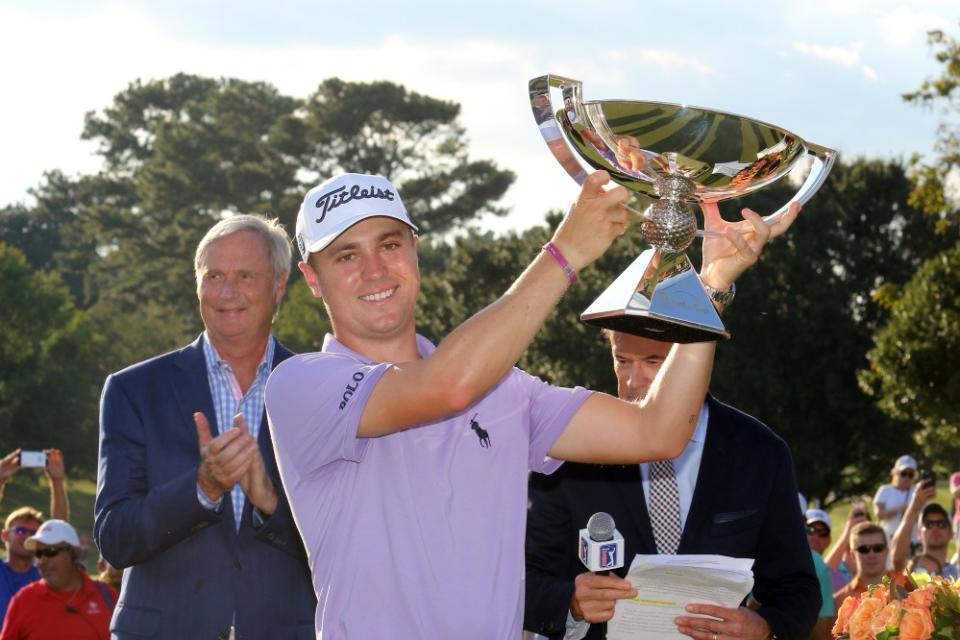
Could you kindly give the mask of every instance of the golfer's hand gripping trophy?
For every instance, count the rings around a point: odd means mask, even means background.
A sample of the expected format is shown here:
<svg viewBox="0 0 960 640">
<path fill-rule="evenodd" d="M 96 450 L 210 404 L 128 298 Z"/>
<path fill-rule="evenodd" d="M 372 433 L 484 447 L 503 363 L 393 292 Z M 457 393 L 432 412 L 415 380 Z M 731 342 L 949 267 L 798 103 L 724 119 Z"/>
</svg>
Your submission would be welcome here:
<svg viewBox="0 0 960 640">
<path fill-rule="evenodd" d="M 614 330 L 672 342 L 697 342 L 729 337 L 710 298 L 722 300 L 725 293 L 705 290 L 685 252 L 696 236 L 710 233 L 699 230 L 691 203 L 705 203 L 743 196 L 781 179 L 806 158 L 811 160 L 809 174 L 790 202 L 764 220 L 774 225 L 793 202 L 806 203 L 824 182 L 838 154 L 834 150 L 809 143 L 787 130 L 742 116 L 677 104 L 621 100 L 583 101 L 581 82 L 549 74 L 529 81 L 529 93 L 533 114 L 546 143 L 562 166 L 579 184 L 588 176 L 587 167 L 606 170 L 614 181 L 637 193 L 636 199 L 651 204 L 640 215 L 645 239 L 653 248 L 642 253 L 580 316 L 585 322 Z M 555 110 L 550 90 L 558 90 L 563 100 Z"/>
</svg>

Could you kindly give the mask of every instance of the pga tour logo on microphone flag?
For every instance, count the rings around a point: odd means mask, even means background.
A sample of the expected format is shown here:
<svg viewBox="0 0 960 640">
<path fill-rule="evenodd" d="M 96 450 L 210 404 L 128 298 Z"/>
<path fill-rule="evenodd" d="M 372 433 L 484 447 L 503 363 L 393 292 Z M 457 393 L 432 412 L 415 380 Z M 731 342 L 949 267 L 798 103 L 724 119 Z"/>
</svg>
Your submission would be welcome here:
<svg viewBox="0 0 960 640">
<path fill-rule="evenodd" d="M 622 535 L 614 529 L 613 536 L 611 540 L 599 541 L 593 540 L 590 536 L 588 530 L 585 528 L 580 530 L 579 541 L 579 553 L 580 559 L 588 571 L 595 572 L 619 568 L 624 565 L 624 543 Z"/>
<path fill-rule="evenodd" d="M 615 544 L 603 544 L 600 548 L 600 557 L 599 562 L 601 567 L 605 569 L 613 568 L 617 567 L 617 559 L 618 555 L 617 550 L 617 545 Z"/>
</svg>

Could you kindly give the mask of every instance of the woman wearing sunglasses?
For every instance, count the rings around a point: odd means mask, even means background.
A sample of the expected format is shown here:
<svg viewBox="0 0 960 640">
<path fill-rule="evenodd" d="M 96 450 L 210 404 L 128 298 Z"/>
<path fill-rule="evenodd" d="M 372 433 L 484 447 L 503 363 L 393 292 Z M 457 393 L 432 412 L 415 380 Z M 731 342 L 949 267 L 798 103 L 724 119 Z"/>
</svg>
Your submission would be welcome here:
<svg viewBox="0 0 960 640">
<path fill-rule="evenodd" d="M 891 471 L 891 483 L 882 485 L 875 494 L 873 501 L 877 517 L 886 534 L 888 540 L 892 539 L 898 527 L 911 498 L 912 493 L 911 489 L 917 473 L 917 464 L 915 459 L 908 455 L 902 455 L 896 461 Z M 917 535 L 913 535 L 914 541 Z"/>
</svg>

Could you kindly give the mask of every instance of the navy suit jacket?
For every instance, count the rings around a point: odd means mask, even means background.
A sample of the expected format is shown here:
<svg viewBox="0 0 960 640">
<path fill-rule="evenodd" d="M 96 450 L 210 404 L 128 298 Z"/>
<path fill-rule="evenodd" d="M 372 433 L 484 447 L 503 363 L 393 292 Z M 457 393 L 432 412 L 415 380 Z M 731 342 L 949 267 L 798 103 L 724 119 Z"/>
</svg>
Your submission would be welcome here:
<svg viewBox="0 0 960 640">
<path fill-rule="evenodd" d="M 709 419 L 702 457 L 694 493 L 678 550 L 679 554 L 716 554 L 755 559 L 753 595 L 762 605 L 757 612 L 767 620 L 777 638 L 807 638 L 817 618 L 821 598 L 800 513 L 792 459 L 787 445 L 763 424 L 729 406 L 708 397 Z M 657 553 L 644 495 L 639 465 L 591 465 L 566 463 L 553 475 L 531 474 L 526 547 L 526 569 L 525 628 L 554 639 L 563 636 L 576 576 L 586 570 L 578 559 L 578 532 L 595 512 L 609 512 L 625 541 L 625 567 L 614 572 L 624 578 L 634 555 Z M 586 638 L 605 638 L 606 624 L 593 624 Z"/>
<path fill-rule="evenodd" d="M 249 501 L 245 501 L 238 535 L 229 494 L 224 496 L 220 510 L 211 512 L 198 502 L 196 477 L 200 459 L 193 412 L 203 412 L 216 432 L 217 422 L 200 338 L 185 348 L 143 362 L 107 377 L 101 401 L 99 457 L 94 536 L 104 558 L 117 568 L 125 568 L 121 594 L 110 626 L 114 638 L 225 638 L 234 619 L 238 639 L 314 638 L 315 597 L 303 549 L 278 474 L 265 415 L 257 439 L 266 467 L 277 488 L 279 503 L 276 512 L 258 527 L 254 522 Z M 273 367 L 293 354 L 277 343 Z"/>
</svg>

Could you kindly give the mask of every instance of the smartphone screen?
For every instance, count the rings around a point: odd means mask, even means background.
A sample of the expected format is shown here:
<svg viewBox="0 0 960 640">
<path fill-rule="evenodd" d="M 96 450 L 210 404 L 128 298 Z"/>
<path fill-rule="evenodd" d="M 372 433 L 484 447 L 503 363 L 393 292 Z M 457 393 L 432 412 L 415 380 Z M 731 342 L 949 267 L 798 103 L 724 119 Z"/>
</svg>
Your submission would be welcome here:
<svg viewBox="0 0 960 640">
<path fill-rule="evenodd" d="M 46 453 L 39 451 L 22 451 L 20 454 L 20 466 L 25 467 L 46 468 Z"/>
</svg>

